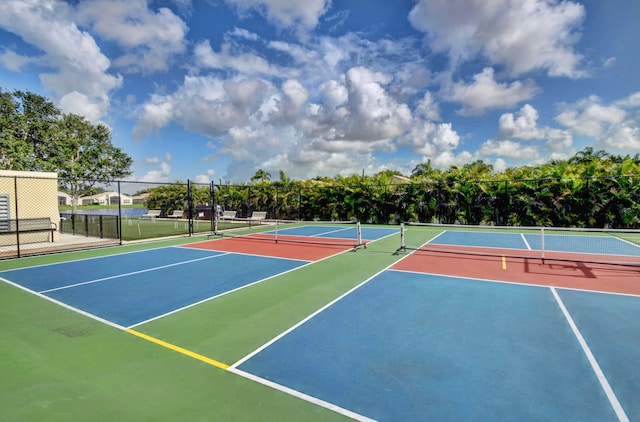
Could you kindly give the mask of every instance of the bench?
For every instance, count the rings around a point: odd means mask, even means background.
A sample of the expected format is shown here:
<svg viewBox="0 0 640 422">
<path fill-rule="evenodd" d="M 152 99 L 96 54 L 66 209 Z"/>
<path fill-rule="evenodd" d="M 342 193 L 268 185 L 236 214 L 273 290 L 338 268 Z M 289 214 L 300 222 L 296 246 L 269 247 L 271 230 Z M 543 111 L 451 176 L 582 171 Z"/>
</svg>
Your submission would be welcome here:
<svg viewBox="0 0 640 422">
<path fill-rule="evenodd" d="M 176 218 L 180 219 L 183 217 L 184 211 L 185 210 L 174 210 L 172 213 L 167 215 L 166 217 L 169 218 Z"/>
<path fill-rule="evenodd" d="M 232 220 L 236 219 L 237 211 L 223 211 L 223 214 L 219 217 L 221 221 L 222 220 Z"/>
<path fill-rule="evenodd" d="M 267 212 L 259 211 L 254 211 L 251 216 L 248 220 L 253 221 L 261 221 L 266 219 L 266 216 Z"/>
<path fill-rule="evenodd" d="M 54 242 L 54 232 L 58 230 L 57 224 L 52 222 L 49 217 L 40 217 L 38 218 L 24 218 L 16 220 L 15 219 L 9 220 L 0 220 L 0 234 L 24 233 L 35 232 L 42 232 L 47 231 L 51 232 L 51 242 Z"/>
<path fill-rule="evenodd" d="M 153 218 L 160 217 L 162 211 L 160 210 L 155 210 L 151 209 L 145 214 L 140 217 L 145 218 Z"/>
</svg>

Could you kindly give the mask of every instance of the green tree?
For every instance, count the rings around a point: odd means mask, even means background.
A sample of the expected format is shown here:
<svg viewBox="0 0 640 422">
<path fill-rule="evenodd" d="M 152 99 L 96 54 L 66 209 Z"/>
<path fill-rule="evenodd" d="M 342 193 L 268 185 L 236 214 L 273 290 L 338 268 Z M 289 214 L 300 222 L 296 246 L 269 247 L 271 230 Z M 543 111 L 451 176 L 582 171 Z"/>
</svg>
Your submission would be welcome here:
<svg viewBox="0 0 640 422">
<path fill-rule="evenodd" d="M 19 91 L 5 92 L 0 89 L 0 165 L 3 169 L 12 170 L 25 170 L 40 171 L 48 158 L 51 152 L 55 152 L 50 146 L 51 137 L 54 132 L 58 120 L 61 116 L 61 112 L 49 101 L 43 97 L 32 93 Z"/>
<path fill-rule="evenodd" d="M 58 173 L 61 186 L 72 198 L 75 213 L 78 197 L 87 192 L 98 182 L 107 182 L 130 175 L 131 157 L 112 144 L 110 130 L 103 124 L 92 125 L 83 117 L 71 114 L 63 114 L 46 98 L 30 92 L 15 91 L 11 93 L 0 90 L 0 168 L 12 170 L 48 171 Z"/>
<path fill-rule="evenodd" d="M 269 181 L 271 177 L 271 174 L 266 171 L 262 169 L 259 169 L 251 179 L 252 182 L 258 181 L 263 182 Z"/>
<path fill-rule="evenodd" d="M 67 114 L 57 122 L 56 129 L 50 141 L 51 152 L 41 167 L 45 170 L 58 173 L 61 186 L 72 197 L 75 213 L 78 198 L 98 182 L 106 182 L 131 175 L 132 158 L 111 143 L 111 132 L 104 124 L 92 125 L 83 117 L 71 114 Z"/>
</svg>

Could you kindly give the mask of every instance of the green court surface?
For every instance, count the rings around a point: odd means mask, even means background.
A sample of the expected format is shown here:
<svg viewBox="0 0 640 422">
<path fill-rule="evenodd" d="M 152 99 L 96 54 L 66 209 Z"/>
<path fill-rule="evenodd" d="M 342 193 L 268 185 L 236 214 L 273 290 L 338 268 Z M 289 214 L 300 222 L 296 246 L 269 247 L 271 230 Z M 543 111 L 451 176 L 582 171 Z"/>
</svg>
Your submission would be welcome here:
<svg viewBox="0 0 640 422">
<path fill-rule="evenodd" d="M 239 376 L 87 317 L 6 283 L 0 283 L 0 405 L 3 421 L 43 420 L 77 421 L 96 420 L 232 420 L 237 421 L 274 420 L 283 421 L 316 420 L 321 421 L 346 420 L 345 416 Z M 398 246 L 397 236 L 372 243 L 367 249 L 342 254 L 140 326 L 136 330 L 226 364 L 231 364 L 400 258 L 390 253 Z M 0 262 L 0 271 L 27 266 L 84 258 L 196 241 L 202 238 L 184 238 L 174 240 Z"/>
</svg>

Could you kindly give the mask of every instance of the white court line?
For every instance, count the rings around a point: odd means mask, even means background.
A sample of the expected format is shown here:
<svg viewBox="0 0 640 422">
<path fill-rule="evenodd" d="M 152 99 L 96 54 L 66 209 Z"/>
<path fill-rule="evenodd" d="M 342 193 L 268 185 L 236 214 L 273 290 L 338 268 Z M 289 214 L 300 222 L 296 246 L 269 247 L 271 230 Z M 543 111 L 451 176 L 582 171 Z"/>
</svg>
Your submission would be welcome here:
<svg viewBox="0 0 640 422">
<path fill-rule="evenodd" d="M 374 420 L 344 408 L 298 391 L 266 379 L 254 375 L 230 366 L 227 370 L 231 372 L 253 381 L 267 386 L 314 404 L 325 408 L 346 416 L 357 421 L 364 422 L 374 422 Z"/>
<path fill-rule="evenodd" d="M 560 308 L 571 328 L 590 364 L 608 399 L 620 422 L 628 422 L 629 420 L 605 376 L 603 372 L 586 342 L 557 292 L 554 287 L 549 287 L 554 296 Z"/>
<path fill-rule="evenodd" d="M 96 283 L 112 279 L 120 278 L 129 276 L 163 269 L 175 266 L 187 264 L 204 260 L 220 257 L 229 254 L 228 252 L 226 253 L 222 253 L 215 255 L 175 263 L 146 269 L 127 273 L 119 274 L 112 276 L 87 281 L 41 291 L 38 293 L 48 293 L 52 292 L 80 286 L 90 284 Z"/>
<path fill-rule="evenodd" d="M 525 236 L 524 233 L 520 233 L 520 235 L 528 250 L 532 250 L 532 249 Z"/>
<path fill-rule="evenodd" d="M 21 285 L 6 279 L 0 277 L 0 281 L 1 280 L 22 290 L 33 294 L 41 298 L 49 301 L 70 310 L 95 320 L 110 326 L 121 330 L 125 330 L 125 327 L 82 310 L 55 299 L 33 290 L 31 290 Z"/>
</svg>

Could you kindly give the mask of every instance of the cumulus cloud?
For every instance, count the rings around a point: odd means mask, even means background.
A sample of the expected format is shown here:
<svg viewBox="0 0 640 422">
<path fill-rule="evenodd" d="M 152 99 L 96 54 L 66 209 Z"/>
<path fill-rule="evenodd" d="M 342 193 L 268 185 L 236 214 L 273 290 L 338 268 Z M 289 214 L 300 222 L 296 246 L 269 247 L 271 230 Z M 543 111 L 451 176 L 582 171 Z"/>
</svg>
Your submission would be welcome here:
<svg viewBox="0 0 640 422">
<path fill-rule="evenodd" d="M 540 154 L 538 148 L 532 145 L 525 145 L 519 142 L 515 142 L 511 140 L 487 140 L 481 147 L 478 154 L 487 156 L 496 155 L 502 157 L 506 157 L 514 159 L 524 160 L 530 162 L 540 158 Z"/>
<path fill-rule="evenodd" d="M 276 66 L 274 66 L 265 59 L 253 52 L 242 52 L 234 51 L 231 43 L 224 43 L 219 52 L 215 52 L 208 41 L 202 41 L 194 48 L 194 56 L 196 65 L 203 69 L 228 70 L 245 75 L 258 75 L 279 76 L 283 72 Z"/>
<path fill-rule="evenodd" d="M 356 67 L 348 70 L 346 74 L 346 86 L 348 94 L 348 102 L 350 114 L 350 123 L 347 129 L 347 139 L 362 139 L 377 140 L 401 135 L 408 127 L 411 120 L 411 112 L 406 104 L 399 103 L 385 91 L 384 85 L 388 84 L 391 80 L 390 76 L 362 67 Z"/>
<path fill-rule="evenodd" d="M 30 57 L 18 54 L 15 52 L 6 48 L 0 55 L 0 64 L 9 70 L 16 72 L 20 72 L 23 67 L 29 64 L 34 63 L 38 63 L 38 58 Z"/>
<path fill-rule="evenodd" d="M 539 116 L 537 111 L 533 106 L 526 104 L 516 113 L 506 113 L 501 116 L 499 120 L 499 130 L 502 137 L 508 138 L 510 137 L 522 139 L 539 139 L 544 137 L 544 130 L 539 129 L 537 123 Z"/>
<path fill-rule="evenodd" d="M 434 51 L 448 53 L 454 66 L 480 56 L 490 61 L 494 65 L 501 65 L 506 67 L 512 76 L 518 76 L 536 69 L 543 69 L 551 76 L 580 77 L 586 75 L 580 68 L 584 58 L 573 49 L 579 38 L 578 31 L 585 16 L 585 11 L 582 5 L 573 1 L 537 0 L 521 1 L 499 0 L 420 0 L 411 11 L 409 19 L 413 27 L 427 34 L 430 46 Z"/>
<path fill-rule="evenodd" d="M 186 76 L 182 86 L 174 94 L 160 96 L 156 95 L 141 107 L 138 118 L 138 122 L 133 131 L 135 137 L 139 139 L 151 133 L 156 132 L 172 121 L 176 121 L 191 130 L 210 136 L 215 136 L 228 133 L 231 129 L 247 125 L 251 116 L 256 113 L 273 88 L 270 84 L 264 81 L 251 79 L 235 79 L 225 80 L 210 76 Z"/>
<path fill-rule="evenodd" d="M 195 183 L 205 184 L 209 183 L 213 178 L 215 174 L 215 170 L 209 168 L 205 174 L 196 175 L 194 179 Z"/>
<path fill-rule="evenodd" d="M 280 28 L 291 28 L 303 30 L 308 30 L 314 28 L 318 23 L 319 18 L 325 13 L 331 2 L 330 0 L 307 0 L 303 2 L 296 0 L 224 0 L 228 3 L 244 11 L 252 10 L 256 11 L 264 16 L 275 25 Z"/>
<path fill-rule="evenodd" d="M 454 83 L 451 87 L 447 95 L 447 99 L 460 103 L 464 106 L 458 111 L 462 115 L 478 115 L 490 109 L 511 107 L 523 101 L 529 100 L 540 91 L 533 80 L 522 81 L 515 81 L 511 83 L 499 83 L 494 78 L 494 70 L 491 68 L 485 68 L 482 72 L 473 76 L 473 81 L 468 84 L 461 82 Z"/>
<path fill-rule="evenodd" d="M 25 42 L 37 47 L 44 53 L 37 59 L 50 71 L 40 74 L 41 82 L 46 89 L 55 92 L 59 99 L 67 96 L 61 105 L 64 112 L 75 112 L 95 121 L 106 114 L 110 105 L 109 94 L 122 85 L 122 77 L 109 74 L 111 62 L 102 52 L 91 35 L 80 30 L 72 18 L 73 11 L 65 2 L 45 1 L 24 2 L 8 0 L 0 3 L 0 27 L 21 37 Z M 86 114 L 81 107 L 87 107 Z M 78 105 L 72 102 L 78 100 Z"/>
<path fill-rule="evenodd" d="M 637 151 L 640 147 L 640 93 L 636 92 L 626 97 L 605 105 L 598 96 L 591 96 L 579 100 L 572 104 L 562 104 L 560 111 L 555 120 L 571 132 L 577 135 L 588 136 L 595 139 L 595 146 L 618 151 Z"/>
<path fill-rule="evenodd" d="M 565 158 L 573 154 L 573 134 L 568 130 L 538 125 L 539 113 L 531 104 L 525 104 L 521 109 L 514 113 L 505 113 L 500 116 L 498 124 L 499 129 L 497 137 L 484 142 L 478 151 L 479 157 L 497 157 L 502 160 L 498 165 L 502 166 L 506 163 L 502 157 L 526 163 L 534 163 L 540 161 L 545 153 L 551 154 L 556 158 Z M 497 171 L 499 167 L 494 167 Z"/>
<path fill-rule="evenodd" d="M 95 33 L 108 40 L 113 41 L 125 48 L 125 52 L 114 59 L 114 65 L 128 72 L 154 72 L 168 69 L 171 60 L 175 55 L 183 53 L 187 47 L 185 37 L 188 29 L 186 23 L 169 9 L 162 7 L 156 12 L 149 9 L 148 0 L 92 0 L 78 3 L 76 15 L 79 22 L 92 28 Z"/>
<path fill-rule="evenodd" d="M 147 170 L 145 174 L 139 177 L 135 177 L 135 180 L 146 182 L 169 182 L 170 178 L 172 157 L 168 152 L 162 157 L 148 157 L 143 160 L 145 166 L 151 166 L 156 167 L 151 170 Z"/>
<path fill-rule="evenodd" d="M 602 105 L 599 97 L 595 96 L 591 96 L 580 100 L 574 104 L 565 104 L 562 111 L 556 117 L 557 122 L 569 128 L 576 134 L 594 137 L 598 137 L 602 135 L 608 125 L 617 124 L 622 123 L 626 116 L 625 110 L 615 105 Z"/>
</svg>

